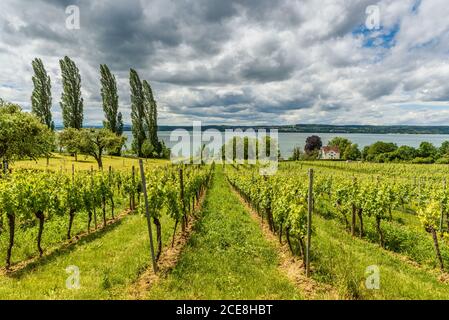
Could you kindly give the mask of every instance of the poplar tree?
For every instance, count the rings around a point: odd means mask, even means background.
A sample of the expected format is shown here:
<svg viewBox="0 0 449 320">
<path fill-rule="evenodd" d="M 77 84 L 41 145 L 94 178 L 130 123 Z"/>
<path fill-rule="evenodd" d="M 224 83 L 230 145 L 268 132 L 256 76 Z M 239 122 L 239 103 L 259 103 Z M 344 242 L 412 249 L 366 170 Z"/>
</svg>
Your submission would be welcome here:
<svg viewBox="0 0 449 320">
<path fill-rule="evenodd" d="M 63 117 L 63 123 L 65 128 L 73 128 L 78 129 L 82 128 L 83 118 L 83 99 L 81 95 L 81 78 L 79 72 L 79 70 L 76 65 L 69 57 L 65 56 L 64 59 L 60 60 L 60 64 L 62 75 L 63 90 L 60 103 Z"/>
<path fill-rule="evenodd" d="M 160 144 L 158 140 L 157 131 L 157 105 L 150 85 L 145 79 L 143 82 L 143 89 L 145 104 L 144 102 L 145 110 L 145 119 L 148 130 L 148 138 L 155 151 L 158 153 L 160 152 Z"/>
<path fill-rule="evenodd" d="M 134 69 L 130 69 L 130 79 L 131 101 L 131 118 L 132 122 L 133 144 L 132 142 L 133 149 L 140 158 L 143 154 L 142 153 L 142 146 L 147 138 L 145 132 L 145 121 L 144 98 L 142 84 L 140 79 L 137 73 Z"/>
<path fill-rule="evenodd" d="M 118 110 L 118 98 L 117 85 L 115 76 L 111 73 L 106 64 L 100 65 L 101 83 L 102 87 L 101 92 L 103 107 L 106 119 L 103 123 L 104 127 L 115 133 L 119 136 L 123 134 L 123 127 L 122 114 Z"/>
<path fill-rule="evenodd" d="M 51 87 L 51 81 L 44 67 L 42 60 L 36 57 L 32 62 L 32 66 L 34 71 L 34 75 L 32 79 L 34 86 L 31 98 L 32 112 L 34 115 L 38 117 L 40 121 L 53 131 L 54 129 L 54 123 L 52 120 L 51 108 L 52 104 Z"/>
</svg>

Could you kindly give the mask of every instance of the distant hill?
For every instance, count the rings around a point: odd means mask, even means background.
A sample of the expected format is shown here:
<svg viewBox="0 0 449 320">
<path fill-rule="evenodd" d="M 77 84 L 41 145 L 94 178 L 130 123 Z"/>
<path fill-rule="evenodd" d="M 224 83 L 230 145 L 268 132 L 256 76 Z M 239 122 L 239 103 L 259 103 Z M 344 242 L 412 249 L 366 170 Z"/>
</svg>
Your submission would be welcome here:
<svg viewBox="0 0 449 320">
<path fill-rule="evenodd" d="M 226 129 L 240 129 L 245 130 L 249 128 L 258 129 L 278 129 L 279 132 L 293 132 L 316 133 L 351 133 L 374 134 L 449 134 L 449 126 L 425 126 L 403 125 L 384 126 L 364 125 L 336 125 L 314 124 L 295 124 L 297 125 L 261 126 L 239 126 L 217 125 L 212 125 L 202 126 L 202 130 L 215 129 L 222 131 Z M 177 129 L 185 129 L 189 131 L 192 130 L 192 126 L 159 126 L 159 131 L 171 131 Z M 124 125 L 124 131 L 131 131 L 131 125 Z M 57 125 L 56 129 L 62 129 L 62 126 Z M 91 126 L 90 127 L 99 128 L 102 126 Z"/>
</svg>

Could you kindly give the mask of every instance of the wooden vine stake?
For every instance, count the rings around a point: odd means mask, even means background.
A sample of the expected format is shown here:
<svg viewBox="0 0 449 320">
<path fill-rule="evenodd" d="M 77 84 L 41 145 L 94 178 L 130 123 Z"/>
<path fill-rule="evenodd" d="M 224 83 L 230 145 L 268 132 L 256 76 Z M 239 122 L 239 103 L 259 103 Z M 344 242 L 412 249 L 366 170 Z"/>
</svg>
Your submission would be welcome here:
<svg viewBox="0 0 449 320">
<path fill-rule="evenodd" d="M 143 162 L 140 158 L 139 162 L 141 178 L 143 195 L 144 195 L 145 207 L 145 212 L 147 221 L 149 236 L 150 242 L 150 246 L 152 262 L 153 270 L 155 274 L 157 272 L 157 268 L 155 255 L 154 251 L 153 238 L 152 234 L 151 221 L 149 211 L 148 197 L 147 195 L 146 182 L 143 164 Z"/>
<path fill-rule="evenodd" d="M 309 169 L 309 178 L 308 199 L 308 209 L 307 230 L 307 236 L 306 257 L 306 276 L 309 277 L 310 271 L 310 256 L 311 236 L 312 222 L 313 200 L 313 169 Z"/>
</svg>

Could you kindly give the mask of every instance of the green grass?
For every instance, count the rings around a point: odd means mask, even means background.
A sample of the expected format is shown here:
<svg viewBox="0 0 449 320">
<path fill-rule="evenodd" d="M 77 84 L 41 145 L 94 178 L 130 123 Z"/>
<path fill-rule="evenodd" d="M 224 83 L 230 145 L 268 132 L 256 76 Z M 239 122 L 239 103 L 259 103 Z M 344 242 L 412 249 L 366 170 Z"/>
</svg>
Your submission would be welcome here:
<svg viewBox="0 0 449 320">
<path fill-rule="evenodd" d="M 385 245 L 385 249 L 401 254 L 418 263 L 428 269 L 434 269 L 439 268 L 431 235 L 425 232 L 416 215 L 412 213 L 408 213 L 394 209 L 392 221 L 386 219 L 381 222 L 381 227 L 384 237 Z M 337 209 L 332 206 L 327 199 L 322 199 L 318 203 L 316 210 L 327 218 L 335 218 L 343 227 L 344 223 L 340 213 L 336 211 Z M 376 244 L 380 241 L 376 228 L 375 218 L 364 216 L 364 240 Z M 445 266 L 449 266 L 449 249 L 445 244 L 445 242 L 440 240 L 440 250 Z"/>
<path fill-rule="evenodd" d="M 300 295 L 294 286 L 278 269 L 278 257 L 275 249 L 264 237 L 257 223 L 250 216 L 248 212 L 230 188 L 224 177 L 221 168 L 217 168 L 213 186 L 209 191 L 203 207 L 202 217 L 195 227 L 195 231 L 190 240 L 177 265 L 168 276 L 149 292 L 149 299 L 301 299 Z"/>
<path fill-rule="evenodd" d="M 312 248 L 314 273 L 313 277 L 318 280 L 330 283 L 337 289 L 341 297 L 355 299 L 447 299 L 449 294 L 449 285 L 438 281 L 438 273 L 418 268 L 407 263 L 399 256 L 382 249 L 376 244 L 350 236 L 344 229 L 341 223 L 335 220 L 327 220 L 319 216 L 315 216 L 314 221 L 315 234 L 312 239 Z M 377 265 L 380 270 L 380 290 L 369 290 L 365 288 L 366 268 L 372 265 Z"/>
<path fill-rule="evenodd" d="M 85 155 L 78 155 L 78 161 L 75 161 L 75 157 L 68 155 L 57 153 L 53 153 L 53 154 L 49 161 L 49 165 L 48 167 L 46 158 L 40 158 L 36 160 L 19 160 L 9 165 L 13 170 L 18 169 L 39 169 L 44 170 L 48 169 L 53 170 L 61 170 L 65 172 L 71 172 L 73 163 L 75 170 L 90 170 L 92 166 L 94 170 L 98 169 L 97 163 L 93 157 Z M 103 167 L 107 169 L 110 165 L 114 170 L 131 170 L 133 165 L 138 170 L 138 160 L 139 159 L 105 155 L 103 158 Z M 169 161 L 161 159 L 143 159 L 146 164 L 165 164 Z"/>
<path fill-rule="evenodd" d="M 12 253 L 11 261 L 13 265 L 24 260 L 38 256 L 36 240 L 38 231 L 38 220 L 35 219 L 17 227 L 15 231 L 14 247 Z M 67 241 L 67 232 L 69 221 L 69 214 L 61 216 L 53 216 L 45 221 L 42 237 L 42 248 L 46 251 L 59 247 L 63 243 Z M 82 211 L 77 213 L 73 222 L 71 234 L 73 238 L 82 233 L 87 232 L 87 223 L 88 219 L 87 212 Z M 9 244 L 9 231 L 6 226 L 4 232 L 0 233 L 0 266 L 4 266 L 6 257 L 6 249 Z M 119 197 L 115 197 L 115 215 L 120 214 L 127 206 L 126 200 Z M 103 221 L 101 208 L 97 208 L 97 224 L 101 225 Z M 111 219 L 111 210 L 109 205 L 107 205 L 107 219 Z M 92 218 L 91 227 L 92 232 L 94 229 L 94 218 Z"/>
<path fill-rule="evenodd" d="M 128 297 L 127 289 L 150 264 L 150 256 L 148 234 L 145 218 L 141 215 L 130 215 L 101 231 L 83 238 L 76 244 L 56 251 L 49 256 L 39 260 L 35 263 L 28 266 L 20 272 L 8 275 L 0 275 L 0 299 L 120 299 Z M 66 280 L 69 275 L 65 270 L 70 264 L 79 267 L 81 289 L 66 289 Z M 166 216 L 162 219 L 163 243 L 168 245 L 174 223 Z"/>
</svg>

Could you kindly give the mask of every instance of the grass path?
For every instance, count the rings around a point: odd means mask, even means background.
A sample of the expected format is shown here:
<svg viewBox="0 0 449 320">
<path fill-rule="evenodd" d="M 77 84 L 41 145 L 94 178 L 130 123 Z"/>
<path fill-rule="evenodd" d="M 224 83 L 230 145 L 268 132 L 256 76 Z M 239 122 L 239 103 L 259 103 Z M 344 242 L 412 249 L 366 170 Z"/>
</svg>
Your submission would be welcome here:
<svg viewBox="0 0 449 320">
<path fill-rule="evenodd" d="M 275 248 L 264 236 L 257 222 L 252 219 L 248 211 L 232 191 L 226 181 L 222 170 L 218 167 L 212 187 L 208 192 L 203 208 L 201 219 L 197 222 L 196 229 L 176 266 L 166 278 L 161 280 L 148 292 L 148 298 L 153 299 L 300 299 L 301 295 L 293 284 L 278 269 L 279 257 Z"/>
<path fill-rule="evenodd" d="M 139 274 L 148 267 L 150 261 L 148 239 L 148 233 L 144 216 L 140 215 L 130 215 L 98 232 L 81 239 L 77 244 L 57 251 L 49 257 L 40 260 L 30 268 L 26 268 L 23 272 L 0 276 L 0 299 L 117 299 L 126 298 L 127 287 L 138 279 Z M 80 273 L 80 289 L 67 289 L 66 282 L 70 274 L 66 272 L 66 268 L 71 265 L 78 266 Z M 163 233 L 163 243 L 168 244 L 173 225 L 168 219 L 162 219 Z"/>
<path fill-rule="evenodd" d="M 342 298 L 361 299 L 447 299 L 449 295 L 449 284 L 438 280 L 438 272 L 430 272 L 406 262 L 403 256 L 388 251 L 381 248 L 376 244 L 353 237 L 345 231 L 343 226 L 336 220 L 327 220 L 317 215 L 314 218 L 314 227 L 316 232 L 312 239 L 312 259 L 313 276 L 316 280 L 329 283 L 336 288 Z M 365 286 L 365 280 L 367 276 L 366 270 L 367 266 L 377 266 L 379 271 L 380 289 L 376 290 L 368 290 Z"/>
</svg>

